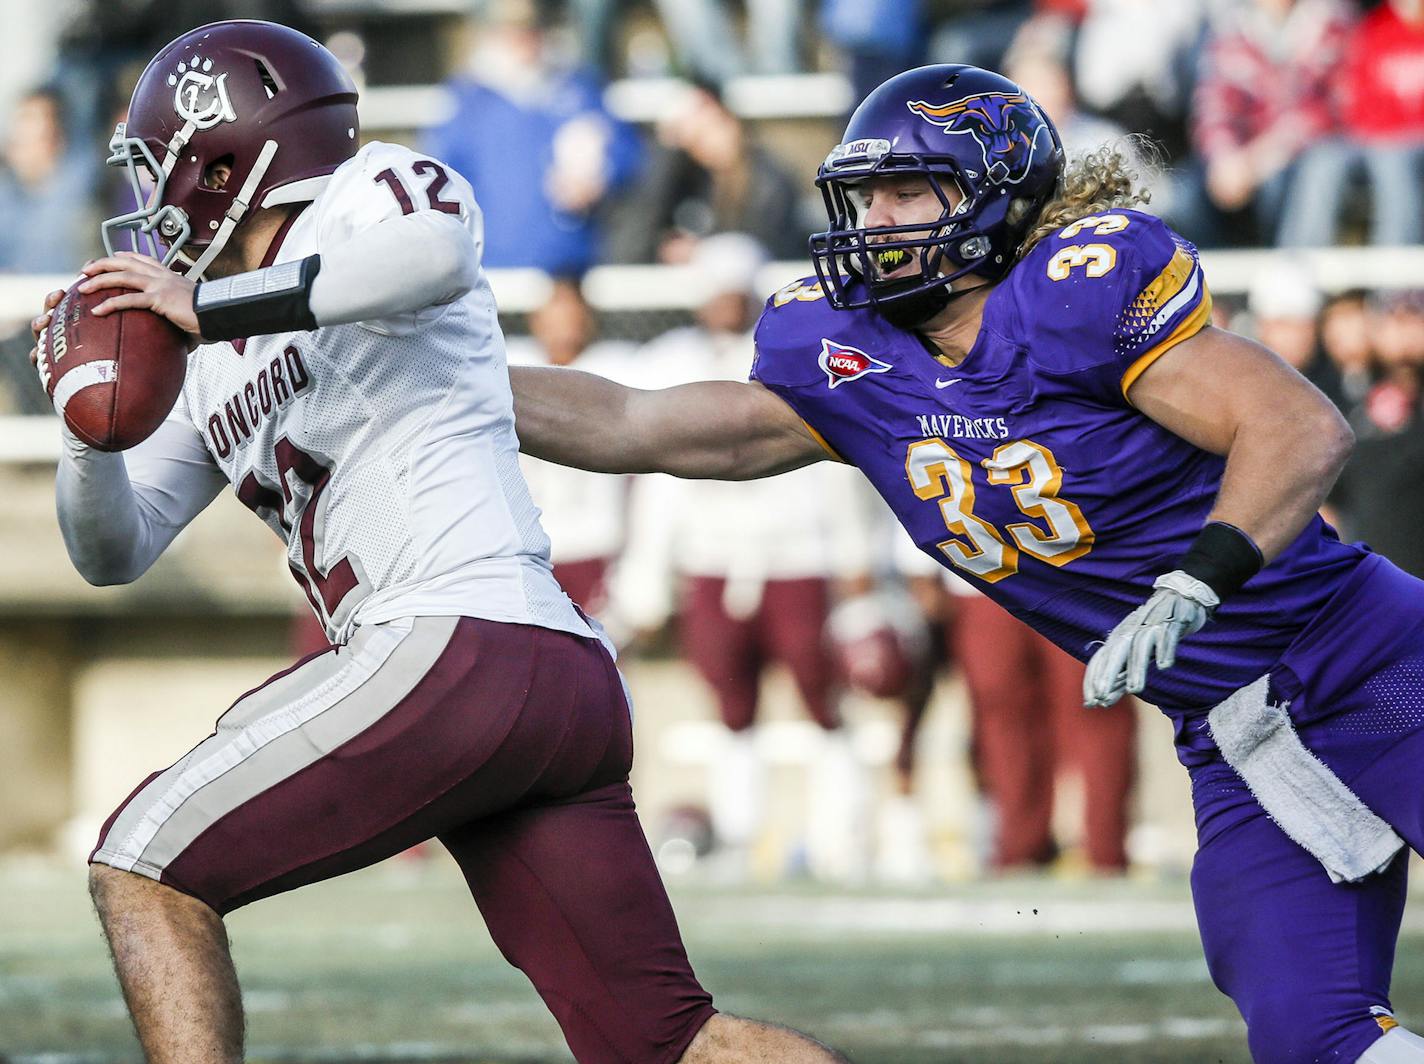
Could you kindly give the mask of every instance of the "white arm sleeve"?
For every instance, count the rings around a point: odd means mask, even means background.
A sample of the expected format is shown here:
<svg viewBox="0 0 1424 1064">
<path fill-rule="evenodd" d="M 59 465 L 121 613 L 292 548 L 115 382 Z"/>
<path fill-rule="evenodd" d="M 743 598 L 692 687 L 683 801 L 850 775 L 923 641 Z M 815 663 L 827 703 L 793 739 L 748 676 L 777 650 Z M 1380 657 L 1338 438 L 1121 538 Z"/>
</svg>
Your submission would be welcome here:
<svg viewBox="0 0 1424 1064">
<path fill-rule="evenodd" d="M 147 570 L 180 531 L 214 499 L 227 481 L 211 458 L 201 437 L 185 418 L 170 416 L 149 439 L 123 454 L 94 451 L 65 430 L 56 483 L 57 510 L 63 539 L 76 570 L 92 585 L 129 584 Z"/>
<path fill-rule="evenodd" d="M 463 222 L 455 215 L 426 210 L 387 219 L 359 232 L 332 250 L 322 250 L 321 268 L 311 288 L 310 308 L 320 326 L 354 323 L 371 323 L 449 304 L 469 292 L 476 282 L 479 263 L 478 246 Z"/>
</svg>

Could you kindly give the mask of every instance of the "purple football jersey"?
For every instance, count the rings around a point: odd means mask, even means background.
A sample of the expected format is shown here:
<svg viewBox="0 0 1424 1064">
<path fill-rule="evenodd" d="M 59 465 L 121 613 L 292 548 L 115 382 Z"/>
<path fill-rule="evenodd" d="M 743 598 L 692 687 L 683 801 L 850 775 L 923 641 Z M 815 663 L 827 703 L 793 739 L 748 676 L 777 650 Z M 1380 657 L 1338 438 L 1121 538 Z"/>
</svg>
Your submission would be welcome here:
<svg viewBox="0 0 1424 1064">
<path fill-rule="evenodd" d="M 989 294 L 978 339 L 965 359 L 953 368 L 934 359 L 916 334 L 895 328 L 872 311 L 835 311 L 812 278 L 786 287 L 771 298 L 757 328 L 758 355 L 751 375 L 786 401 L 836 455 L 865 473 L 921 548 L 1071 654 L 1085 661 L 1114 625 L 1149 596 L 1153 579 L 1177 566 L 1211 511 L 1226 460 L 1200 450 L 1132 408 L 1126 390 L 1157 356 L 1209 323 L 1211 304 L 1195 249 L 1154 217 L 1127 209 L 1082 219 L 1040 242 Z M 1174 668 L 1151 671 L 1144 696 L 1179 718 L 1214 704 L 1271 669 L 1294 638 L 1369 554 L 1361 545 L 1345 545 L 1318 516 L 1285 551 L 1220 608 L 1213 623 L 1182 642 Z"/>
</svg>

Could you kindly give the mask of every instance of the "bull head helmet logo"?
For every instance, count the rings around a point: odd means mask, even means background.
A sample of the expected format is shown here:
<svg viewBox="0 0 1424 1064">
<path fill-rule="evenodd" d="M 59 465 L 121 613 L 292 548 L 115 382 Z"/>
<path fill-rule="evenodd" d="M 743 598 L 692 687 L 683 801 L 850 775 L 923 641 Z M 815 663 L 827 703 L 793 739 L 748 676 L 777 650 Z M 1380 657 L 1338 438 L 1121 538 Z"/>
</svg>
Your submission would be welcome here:
<svg viewBox="0 0 1424 1064">
<path fill-rule="evenodd" d="M 971 136 L 980 147 L 986 175 L 994 183 L 1018 183 L 1026 177 L 1032 163 L 1036 141 L 1041 136 L 1047 136 L 1049 127 L 1038 115 L 1035 104 L 1023 93 L 996 93 L 974 94 L 946 104 L 933 105 L 923 101 L 909 101 L 907 107 L 926 121 L 943 129 L 947 134 Z"/>
</svg>

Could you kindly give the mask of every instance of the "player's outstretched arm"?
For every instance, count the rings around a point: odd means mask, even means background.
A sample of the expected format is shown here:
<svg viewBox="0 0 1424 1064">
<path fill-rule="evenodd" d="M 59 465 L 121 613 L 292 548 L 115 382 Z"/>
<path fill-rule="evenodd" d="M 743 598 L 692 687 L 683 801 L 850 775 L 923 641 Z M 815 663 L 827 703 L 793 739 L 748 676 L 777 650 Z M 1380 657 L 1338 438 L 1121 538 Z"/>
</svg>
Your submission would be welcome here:
<svg viewBox="0 0 1424 1064">
<path fill-rule="evenodd" d="M 757 382 L 710 381 L 651 391 L 626 387 L 592 374 L 559 367 L 510 367 L 517 431 L 523 452 L 548 461 L 599 472 L 662 472 L 685 478 L 732 480 L 754 479 L 784 472 L 829 457 L 802 421 L 787 404 Z"/>
</svg>

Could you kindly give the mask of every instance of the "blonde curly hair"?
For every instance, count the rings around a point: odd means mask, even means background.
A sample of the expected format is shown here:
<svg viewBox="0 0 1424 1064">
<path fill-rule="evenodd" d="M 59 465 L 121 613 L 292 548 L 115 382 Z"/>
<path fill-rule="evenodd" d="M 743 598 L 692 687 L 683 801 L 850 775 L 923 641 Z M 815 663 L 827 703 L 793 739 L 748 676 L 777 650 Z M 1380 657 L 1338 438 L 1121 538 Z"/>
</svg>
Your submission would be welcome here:
<svg viewBox="0 0 1424 1064">
<path fill-rule="evenodd" d="M 1135 134 L 1112 141 L 1069 161 L 1061 178 L 1057 195 L 1043 206 L 1036 219 L 1029 224 L 1016 258 L 1021 259 L 1042 239 L 1074 221 L 1108 210 L 1135 207 L 1150 202 L 1151 192 L 1145 185 L 1161 167 L 1160 149 L 1147 137 Z"/>
</svg>

